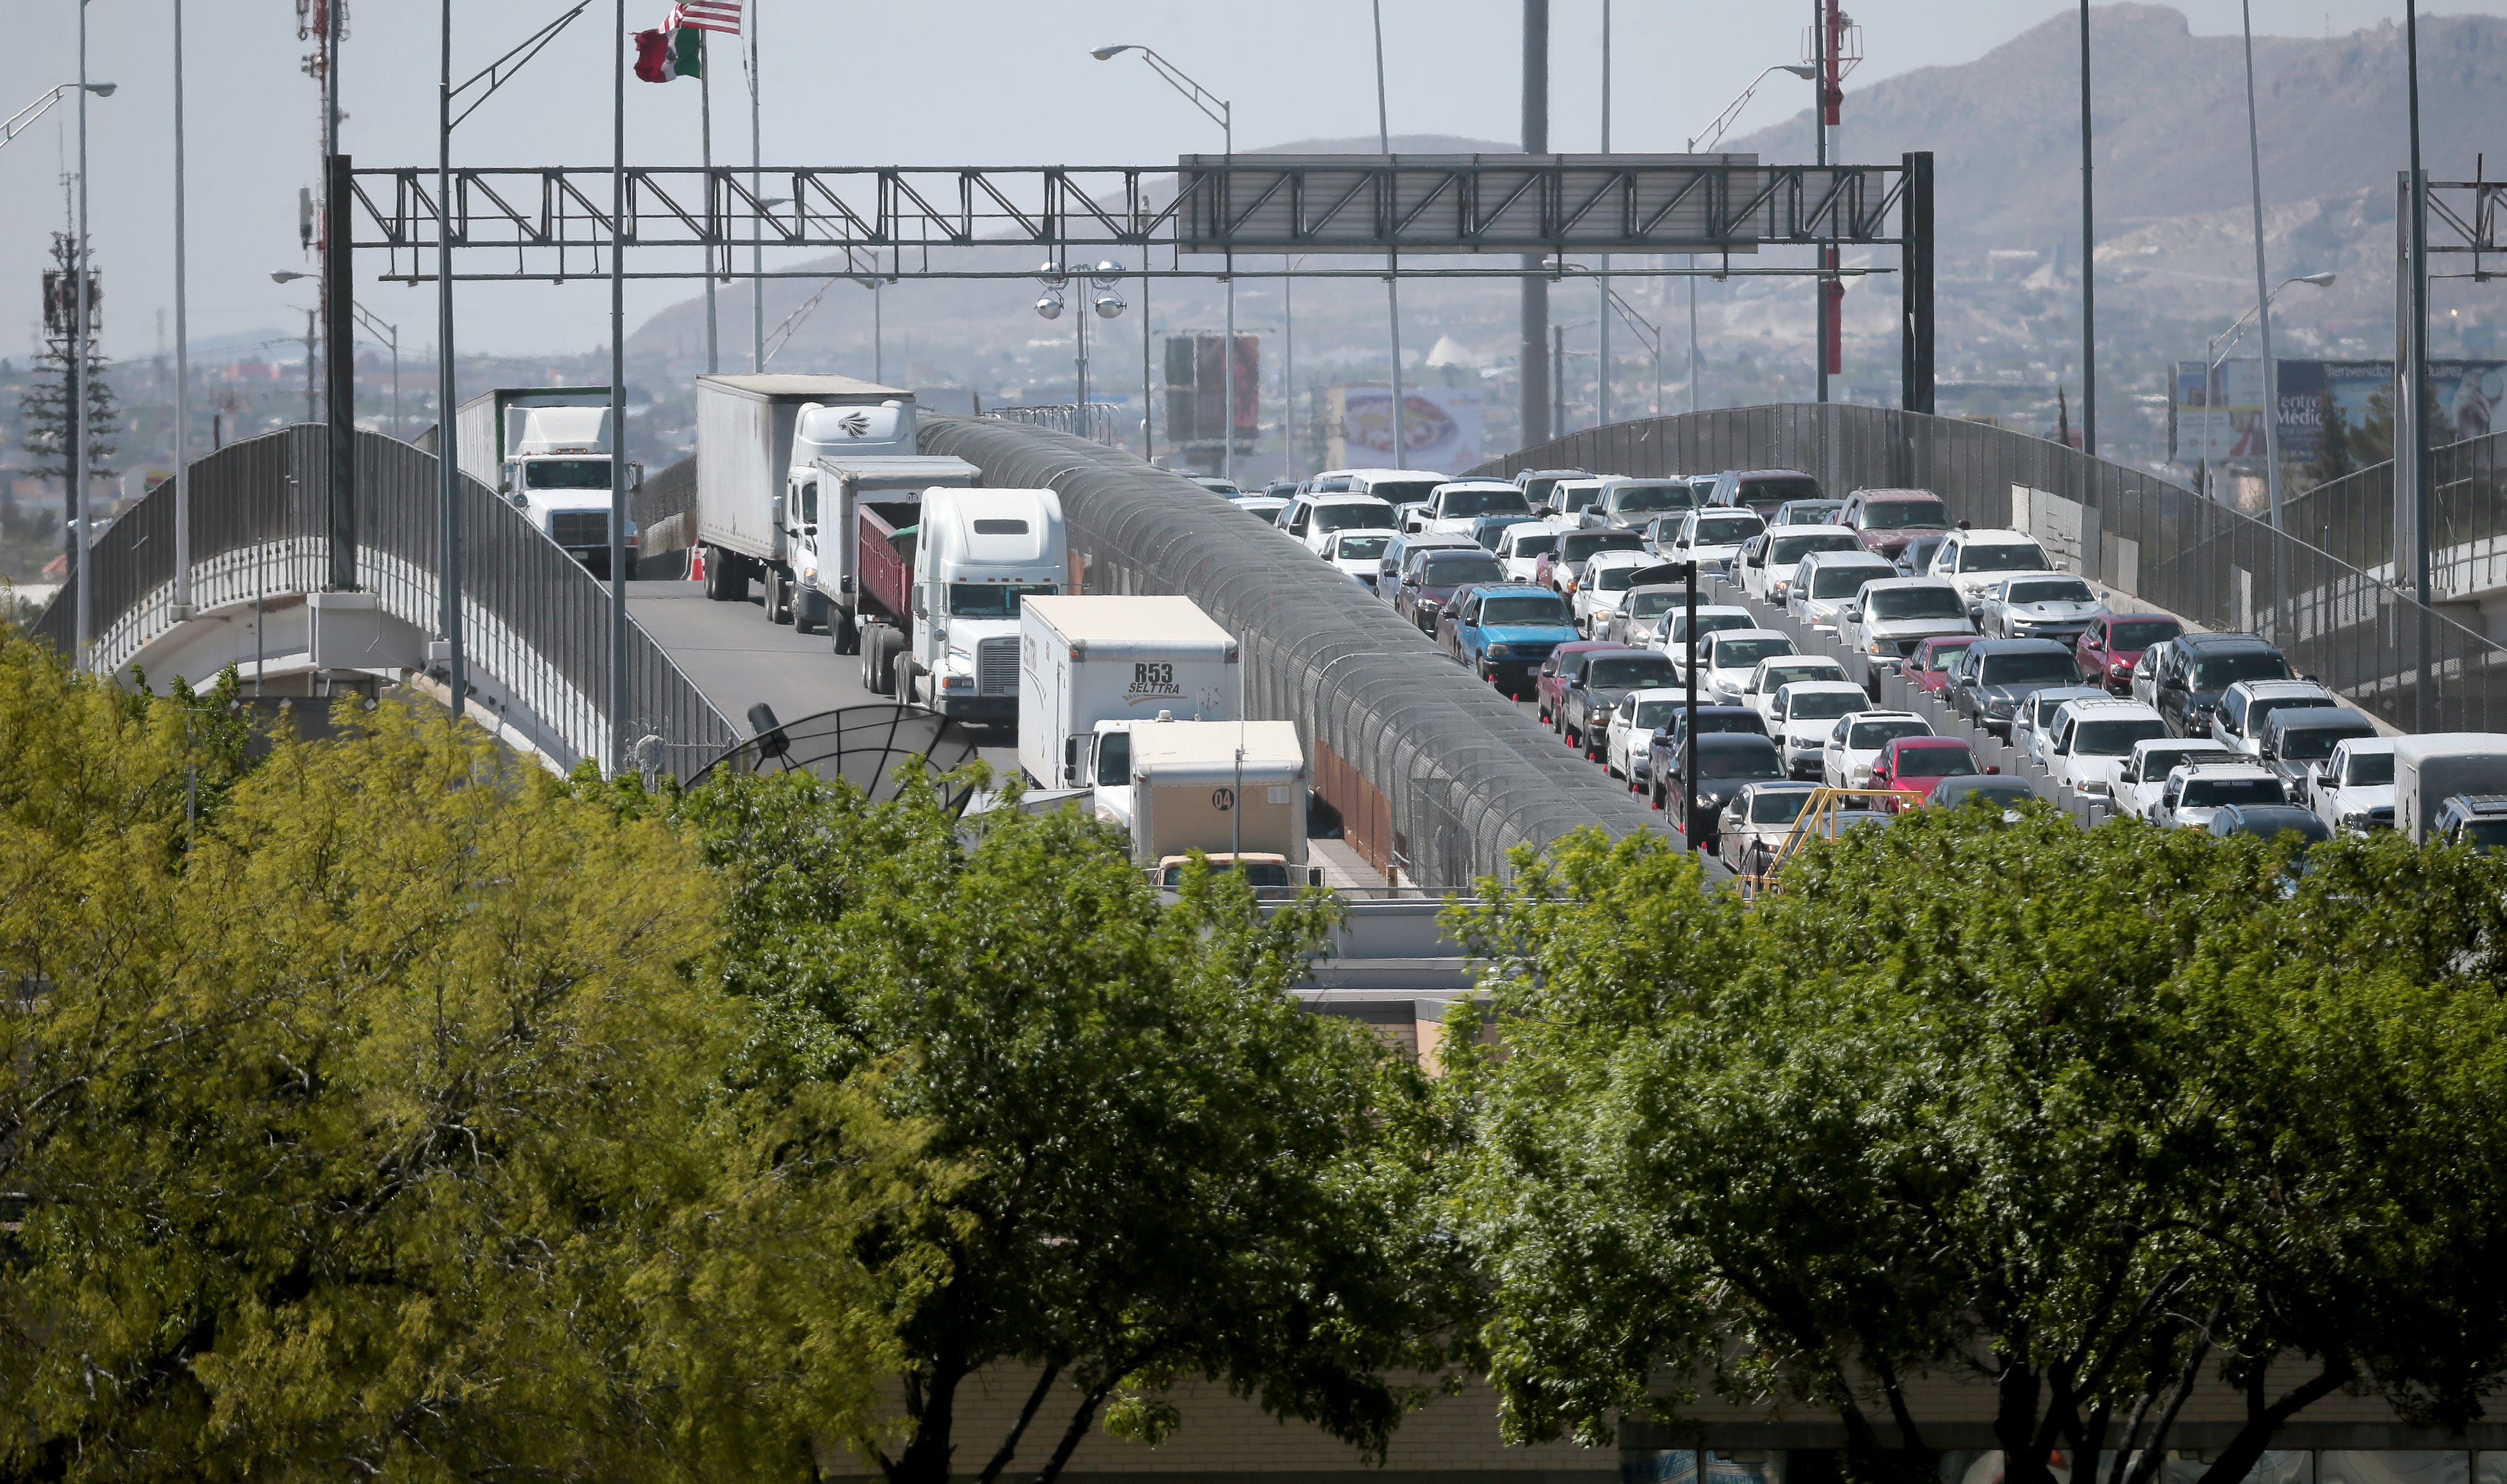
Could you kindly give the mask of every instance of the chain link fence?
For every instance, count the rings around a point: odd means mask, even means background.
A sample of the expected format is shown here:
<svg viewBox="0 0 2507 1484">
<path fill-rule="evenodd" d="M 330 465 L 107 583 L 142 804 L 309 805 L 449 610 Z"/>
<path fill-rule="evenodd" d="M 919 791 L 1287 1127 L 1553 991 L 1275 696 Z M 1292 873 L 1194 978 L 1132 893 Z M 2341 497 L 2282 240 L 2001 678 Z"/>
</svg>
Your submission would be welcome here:
<svg viewBox="0 0 2507 1484">
<path fill-rule="evenodd" d="M 1227 501 L 1134 456 L 1061 433 L 998 420 L 934 416 L 921 422 L 922 452 L 966 458 L 996 487 L 1055 489 L 1063 501 L 1076 586 L 1086 593 L 1181 595 L 1191 597 L 1239 639 L 1248 714 L 1297 722 L 1319 794 L 1341 814 L 1349 840 L 1379 866 L 1399 868 L 1406 882 L 1434 889 L 1467 889 L 1476 875 L 1506 873 L 1506 852 L 1515 845 L 1542 845 L 1578 826 L 1596 823 L 1617 835 L 1653 826 L 1656 817 L 1533 722 L 1521 708 L 1453 663 L 1412 626 L 1343 574 Z"/>
<path fill-rule="evenodd" d="M 2396 590 L 2387 577 L 2160 478 L 2013 430 L 1872 406 L 1792 404 L 1704 412 L 1590 429 L 1484 464 L 1472 474 L 1504 478 L 1521 469 L 1558 467 L 1648 476 L 1780 467 L 1811 473 L 1832 495 L 1865 488 L 1923 488 L 1942 495 L 1956 518 L 1980 527 L 2018 527 L 2039 537 L 2060 563 L 2151 606 L 2211 631 L 2257 632 L 2281 646 L 2292 664 L 2407 731 L 2507 729 L 2507 649 Z M 2497 451 L 2457 444 L 2438 468 L 2451 518 L 2470 531 L 2501 510 Z M 2384 545 L 2374 549 L 2390 555 L 2390 476 L 2387 472 Z"/>
<path fill-rule="evenodd" d="M 466 476 L 459 481 L 462 570 L 468 663 L 513 708 L 529 713 L 531 733 L 563 764 L 608 757 L 609 596 L 606 588 L 503 499 Z M 226 447 L 191 467 L 193 585 L 196 608 L 209 613 L 319 591 L 327 584 L 329 539 L 327 429 L 302 424 Z M 390 614 L 434 637 L 440 618 L 437 462 L 432 454 L 379 433 L 356 434 L 358 581 Z M 92 669 L 116 671 L 173 626 L 173 484 L 168 480 L 117 519 L 93 543 Z M 629 728 L 639 756 L 679 777 L 690 777 L 740 741 L 740 734 L 631 619 L 628 634 Z M 30 628 L 65 655 L 75 647 L 75 574 Z"/>
<path fill-rule="evenodd" d="M 1044 405 L 995 408 L 983 416 L 1031 425 L 1080 437 L 1103 445 L 1119 445 L 1123 430 L 1120 425 L 1119 411 L 1113 404 L 1092 402 L 1082 405 Z"/>
<path fill-rule="evenodd" d="M 2507 587 L 2507 432 L 2500 432 L 2430 450 L 2432 586 L 2439 601 Z M 2362 468 L 2285 501 L 2283 525 L 2289 533 L 2346 563 L 2406 587 L 2415 579 L 2407 561 L 2399 573 L 2393 567 L 2395 545 L 2394 464 L 2390 460 Z"/>
</svg>

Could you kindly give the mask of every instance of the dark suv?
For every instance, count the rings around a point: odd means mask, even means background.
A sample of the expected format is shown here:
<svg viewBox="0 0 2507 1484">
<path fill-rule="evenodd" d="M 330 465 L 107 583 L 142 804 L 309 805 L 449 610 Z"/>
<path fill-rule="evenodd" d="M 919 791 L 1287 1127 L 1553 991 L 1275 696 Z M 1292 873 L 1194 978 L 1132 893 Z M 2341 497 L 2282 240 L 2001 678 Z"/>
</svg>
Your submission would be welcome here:
<svg viewBox="0 0 2507 1484">
<path fill-rule="evenodd" d="M 1821 499 L 1822 493 L 1816 480 L 1808 474 L 1793 470 L 1734 470 L 1721 473 L 1704 503 L 1711 506 L 1738 506 L 1753 509 L 1764 519 L 1788 501 Z"/>
<path fill-rule="evenodd" d="M 2002 638 L 1981 640 L 1969 647 L 1951 673 L 1946 696 L 1953 711 L 1976 720 L 1989 732 L 2009 742 L 2019 703 L 2038 690 L 2078 684 L 2078 671 L 2070 645 L 2055 639 Z"/>
<path fill-rule="evenodd" d="M 2213 717 L 2228 687 L 2240 681 L 2293 679 L 2287 661 L 2277 648 L 2255 633 L 2207 633 L 2178 636 L 2165 647 L 2153 677 L 2155 705 L 2171 734 L 2177 737 L 2208 737 Z"/>
</svg>

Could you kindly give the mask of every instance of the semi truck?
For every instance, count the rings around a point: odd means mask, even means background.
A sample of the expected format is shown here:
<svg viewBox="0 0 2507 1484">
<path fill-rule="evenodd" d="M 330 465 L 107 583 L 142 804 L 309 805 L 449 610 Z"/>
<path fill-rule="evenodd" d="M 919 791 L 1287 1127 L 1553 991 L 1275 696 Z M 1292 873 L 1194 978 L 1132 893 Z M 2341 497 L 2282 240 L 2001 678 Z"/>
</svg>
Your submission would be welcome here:
<svg viewBox="0 0 2507 1484">
<path fill-rule="evenodd" d="M 2507 734 L 2453 733 L 2400 737 L 2394 740 L 2394 828 L 2416 844 L 2428 842 L 2433 824 L 2446 801 L 2459 796 L 2507 794 Z"/>
<path fill-rule="evenodd" d="M 850 655 L 859 651 L 858 608 L 859 511 L 871 499 L 891 506 L 920 506 L 925 490 L 936 488 L 969 488 L 981 483 L 980 470 L 963 459 L 935 455 L 818 457 L 799 479 L 788 509 L 790 553 L 798 589 L 792 622 L 804 633 L 823 626 L 830 634 L 835 654 Z"/>
<path fill-rule="evenodd" d="M 457 462 L 461 472 L 497 492 L 527 515 L 534 525 L 598 575 L 608 575 L 613 447 L 609 387 L 531 387 L 494 389 L 460 405 L 456 413 Z M 640 535 L 631 521 L 626 529 L 624 578 L 635 578 Z M 630 489 L 641 486 L 641 467 L 630 464 Z"/>
<path fill-rule="evenodd" d="M 1194 850 L 1242 865 L 1254 885 L 1300 885 L 1309 879 L 1306 863 L 1308 770 L 1294 723 L 1286 721 L 1190 721 L 1164 710 L 1154 717 L 1108 723 L 1093 732 L 1088 762 L 1097 816 L 1128 834 L 1135 862 L 1166 884 L 1166 877 Z M 1265 865 L 1285 868 L 1285 879 L 1272 884 L 1261 881 Z"/>
<path fill-rule="evenodd" d="M 801 486 L 818 458 L 911 455 L 917 452 L 915 407 L 909 391 L 832 375 L 708 375 L 697 378 L 697 542 L 709 599 L 745 602 L 751 579 L 763 581 L 767 621 L 790 624 L 798 619 L 800 588 L 791 537 Z"/>
<path fill-rule="evenodd" d="M 874 693 L 922 704 L 952 717 L 977 722 L 1015 722 L 1018 708 L 1020 619 L 1023 600 L 1061 593 L 1068 575 L 1063 512 L 1056 492 L 1048 489 L 1008 489 L 930 488 L 914 500 L 866 500 L 856 503 L 855 611 L 865 686 Z"/>
<path fill-rule="evenodd" d="M 1052 790 L 1081 786 L 1095 733 L 1163 711 L 1200 721 L 1233 721 L 1241 715 L 1241 671 L 1237 642 L 1189 598 L 1166 596 L 1058 596 L 1030 597 L 1022 604 L 1018 712 L 1019 763 L 1031 786 Z"/>
</svg>

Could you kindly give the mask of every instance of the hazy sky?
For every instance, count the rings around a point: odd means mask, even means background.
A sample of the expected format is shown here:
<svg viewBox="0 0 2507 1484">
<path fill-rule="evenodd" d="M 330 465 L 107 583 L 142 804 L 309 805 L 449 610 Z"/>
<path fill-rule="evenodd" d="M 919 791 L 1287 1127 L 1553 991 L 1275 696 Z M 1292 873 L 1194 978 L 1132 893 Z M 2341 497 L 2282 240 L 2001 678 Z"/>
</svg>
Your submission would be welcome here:
<svg viewBox="0 0 2507 1484">
<path fill-rule="evenodd" d="M 764 154 L 770 163 L 1130 163 L 1218 148 L 1217 131 L 1132 56 L 1097 63 L 1087 49 L 1111 42 L 1149 43 L 1234 104 L 1240 146 L 1373 133 L 1376 118 L 1367 7 L 1357 0 L 1105 0 L 1085 8 L 977 0 L 871 5 L 831 0 L 751 0 L 762 9 Z M 315 176 L 317 101 L 288 0 L 189 0 L 191 326 L 195 342 L 301 326 L 311 284 L 273 285 L 271 271 L 309 268 L 297 244 L 297 191 Z M 92 236 L 108 299 L 105 349 L 116 358 L 151 355 L 171 298 L 171 0 L 90 0 L 90 74 L 122 90 L 90 105 Z M 1763 65 L 1798 59 L 1811 5 L 1616 0 L 1613 144 L 1622 150 L 1675 150 Z M 1519 128 L 1518 0 L 1382 0 L 1392 128 L 1513 140 Z M 606 163 L 614 0 L 594 0 L 593 9 L 455 134 L 458 163 Z M 439 9 L 431 0 L 352 0 L 343 71 L 345 147 L 362 165 L 433 163 Z M 37 271 L 61 212 L 61 162 L 76 149 L 66 103 L 0 153 L 0 356 L 24 356 L 38 328 Z M 1868 58 L 1847 88 L 1926 65 L 1968 61 L 2064 8 L 2023 0 L 1856 0 Z M 592 350 L 606 343 L 606 285 L 465 287 L 456 336 L 469 351 Z M 1601 0 L 1552 0 L 1552 149 L 1597 148 Z M 18 57 L 9 87 L 28 97 L 78 69 L 74 0 L 0 0 Z M 694 163 L 699 157 L 697 84 L 630 84 L 628 155 L 639 163 Z M 568 6 L 556 0 L 453 0 L 455 78 L 467 76 Z M 2400 20 L 2400 0 L 2264 0 L 2257 24 L 2277 34 L 2315 35 Z M 401 326 L 405 352 L 432 344 L 433 291 L 359 281 L 369 310 Z M 718 163 L 746 159 L 745 89 L 718 57 L 715 95 Z M 1778 76 L 1739 124 L 1743 131 L 1799 112 L 1802 84 Z M 2183 3 L 2198 34 L 2235 30 L 2234 0 Z M 695 291 L 693 285 L 630 285 L 630 321 Z M 630 29 L 659 24 L 667 0 L 631 0 Z M 2507 12 L 2507 0 L 2472 0 L 2447 9 Z"/>
</svg>

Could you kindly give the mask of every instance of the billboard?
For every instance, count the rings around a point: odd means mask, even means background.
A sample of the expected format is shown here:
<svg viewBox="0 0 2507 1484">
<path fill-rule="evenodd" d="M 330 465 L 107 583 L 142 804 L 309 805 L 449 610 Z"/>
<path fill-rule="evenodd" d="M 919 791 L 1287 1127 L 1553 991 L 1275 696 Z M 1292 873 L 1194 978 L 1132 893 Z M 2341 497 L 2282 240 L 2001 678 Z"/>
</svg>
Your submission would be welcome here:
<svg viewBox="0 0 2507 1484">
<path fill-rule="evenodd" d="M 1167 436 L 1177 444 L 1219 443 L 1225 435 L 1227 390 L 1226 337 L 1223 333 L 1169 336 L 1165 349 Z M 1258 337 L 1240 333 L 1236 341 L 1235 431 L 1240 443 L 1254 438 L 1258 424 L 1259 391 Z"/>
<path fill-rule="evenodd" d="M 2381 461 L 2391 456 L 2393 362 L 2283 360 L 2277 362 L 2280 442 L 2285 464 L 2314 465 L 2336 452 L 2346 468 Z M 2262 362 L 2251 358 L 2225 361 L 2205 378 L 2203 362 L 2176 362 L 2171 381 L 2170 456 L 2177 463 L 2260 461 L 2264 456 Z M 2430 442 L 2433 447 L 2481 436 L 2507 426 L 2507 360 L 2447 360 L 2430 362 Z"/>
<path fill-rule="evenodd" d="M 1404 389 L 1402 428 L 1405 452 L 1398 467 L 1434 471 L 1460 471 L 1481 462 L 1482 409 L 1480 388 L 1426 386 Z M 1387 386 L 1335 386 L 1328 390 L 1328 467 L 1396 467 L 1392 391 Z"/>
</svg>

